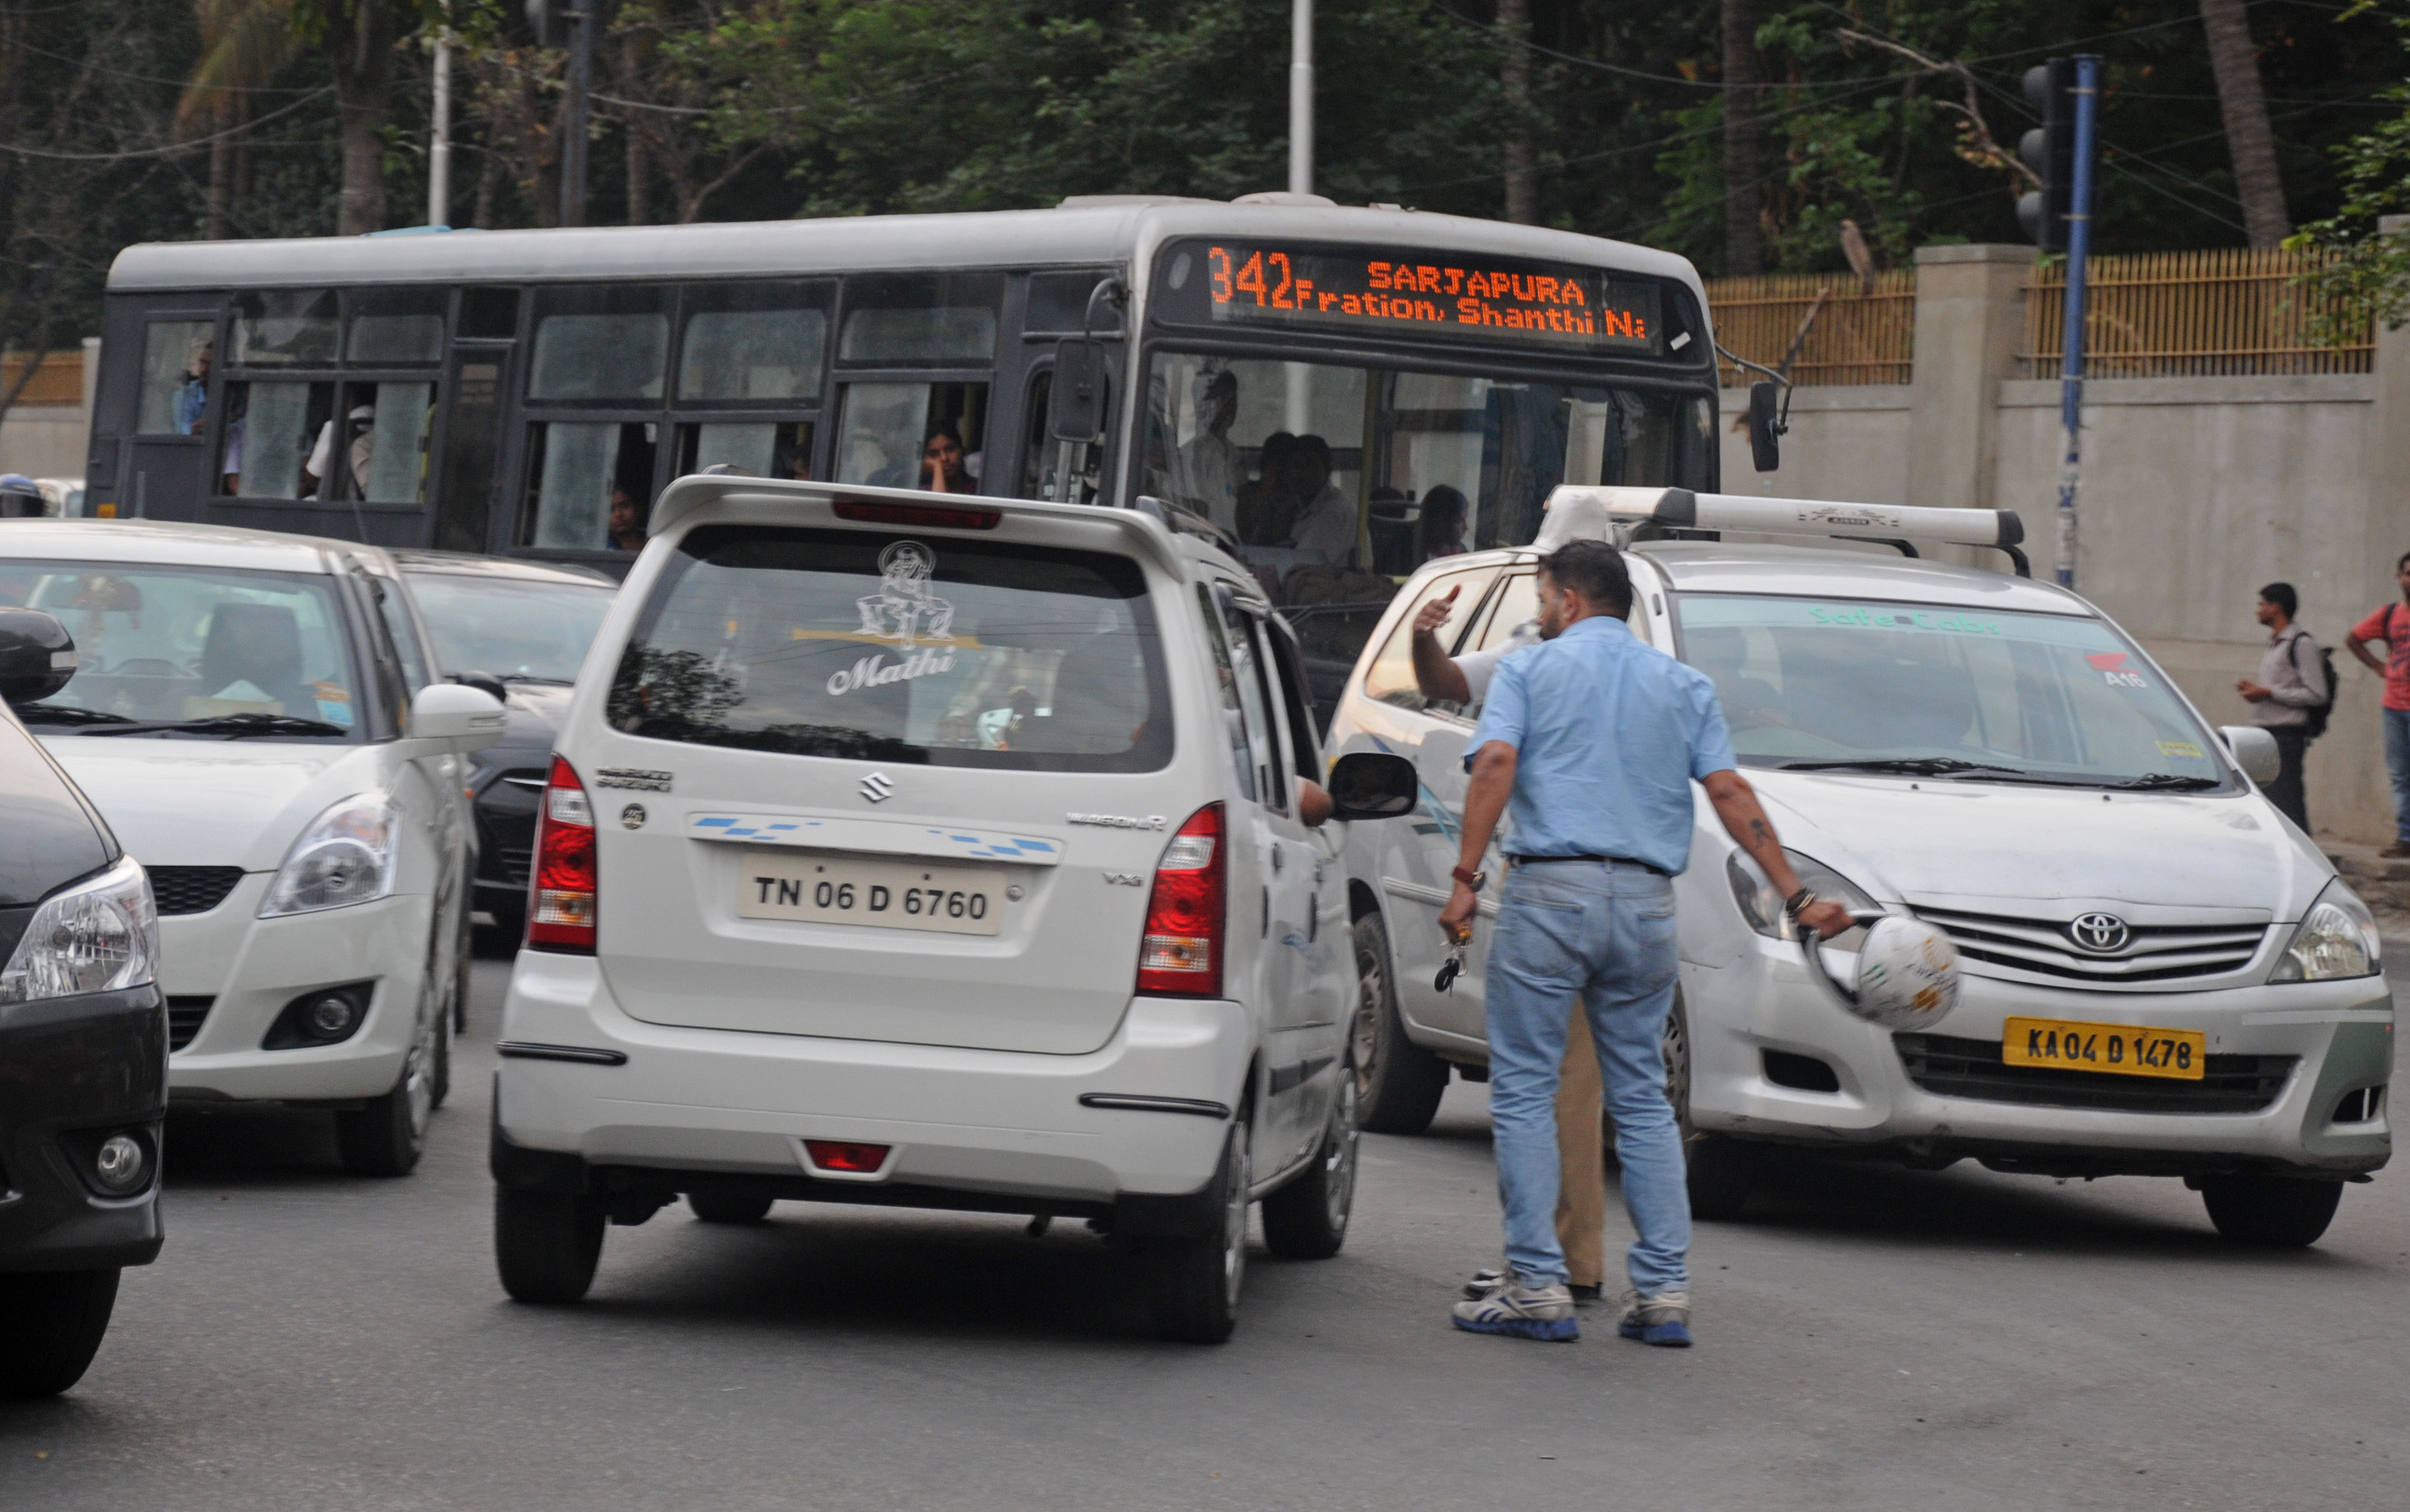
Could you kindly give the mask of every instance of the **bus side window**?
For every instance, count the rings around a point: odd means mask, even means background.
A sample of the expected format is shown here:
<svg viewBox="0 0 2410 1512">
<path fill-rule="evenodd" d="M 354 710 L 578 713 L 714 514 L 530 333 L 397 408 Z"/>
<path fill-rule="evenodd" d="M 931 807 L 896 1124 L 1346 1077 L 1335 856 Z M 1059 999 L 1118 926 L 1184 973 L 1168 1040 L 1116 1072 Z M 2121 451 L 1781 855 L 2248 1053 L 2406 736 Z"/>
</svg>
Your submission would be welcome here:
<svg viewBox="0 0 2410 1512">
<path fill-rule="evenodd" d="M 138 432 L 144 435 L 198 435 L 207 399 L 209 375 L 214 360 L 215 322 L 203 320 L 156 320 L 146 327 L 138 412 Z"/>
<path fill-rule="evenodd" d="M 847 384 L 842 390 L 835 463 L 835 482 L 975 493 L 980 491 L 989 389 L 987 383 L 911 383 L 878 382 Z M 960 453 L 941 487 L 936 476 L 941 468 L 927 456 L 942 434 Z"/>
</svg>

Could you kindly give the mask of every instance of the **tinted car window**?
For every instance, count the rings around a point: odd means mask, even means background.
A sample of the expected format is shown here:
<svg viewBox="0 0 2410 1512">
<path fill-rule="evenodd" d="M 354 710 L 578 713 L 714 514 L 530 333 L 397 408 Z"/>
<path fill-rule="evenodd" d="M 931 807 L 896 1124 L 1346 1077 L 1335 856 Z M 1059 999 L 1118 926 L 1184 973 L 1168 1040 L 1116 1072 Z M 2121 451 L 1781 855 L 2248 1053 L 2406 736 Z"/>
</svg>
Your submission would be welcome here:
<svg viewBox="0 0 2410 1512">
<path fill-rule="evenodd" d="M 690 533 L 656 585 L 617 668 L 606 714 L 615 728 L 641 736 L 795 754 L 1004 769 L 1132 772 L 1159 769 L 1169 758 L 1171 732 L 1157 626 L 1140 569 L 1128 558 L 986 542 L 858 532 L 727 526 Z"/>
</svg>

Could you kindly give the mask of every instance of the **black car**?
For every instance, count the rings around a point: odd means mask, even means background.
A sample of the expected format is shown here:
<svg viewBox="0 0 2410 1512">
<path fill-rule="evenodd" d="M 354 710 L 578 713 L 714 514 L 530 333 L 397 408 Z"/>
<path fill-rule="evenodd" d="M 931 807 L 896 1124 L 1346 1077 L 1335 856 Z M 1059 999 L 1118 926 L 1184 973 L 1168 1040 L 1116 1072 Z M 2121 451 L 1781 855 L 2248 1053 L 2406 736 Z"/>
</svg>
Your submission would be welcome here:
<svg viewBox="0 0 2410 1512">
<path fill-rule="evenodd" d="M 577 567 L 433 550 L 395 550 L 391 554 L 408 582 L 435 644 L 434 652 L 443 674 L 502 698 L 509 711 L 509 730 L 502 743 L 474 754 L 470 783 L 479 842 L 474 905 L 493 916 L 499 935 L 514 941 L 522 935 L 537 807 L 545 781 L 555 729 L 565 709 L 580 664 L 619 586 L 603 574 Z"/>
<path fill-rule="evenodd" d="M 108 1328 L 122 1267 L 151 1263 L 162 1245 L 157 1181 L 167 1098 L 167 1014 L 154 977 L 158 925 L 149 880 L 76 786 L 11 712 L 0 714 L 0 1397 L 42 1397 L 68 1389 L 83 1375 Z M 12 706 L 53 694 L 74 675 L 76 651 L 59 620 L 38 611 L 0 608 L 0 700 Z"/>
</svg>

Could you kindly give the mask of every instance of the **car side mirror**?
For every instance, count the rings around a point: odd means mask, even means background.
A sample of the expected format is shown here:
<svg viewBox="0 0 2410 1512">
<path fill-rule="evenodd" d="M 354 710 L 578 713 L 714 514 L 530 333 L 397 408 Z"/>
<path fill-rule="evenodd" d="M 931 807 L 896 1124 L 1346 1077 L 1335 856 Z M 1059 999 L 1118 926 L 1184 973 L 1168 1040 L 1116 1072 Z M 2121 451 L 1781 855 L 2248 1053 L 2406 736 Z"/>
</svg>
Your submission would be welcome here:
<svg viewBox="0 0 2410 1512">
<path fill-rule="evenodd" d="M 1754 469 L 1761 473 L 1776 471 L 1779 468 L 1779 437 L 1787 429 L 1778 413 L 1779 385 L 1772 380 L 1760 380 L 1749 386 L 1748 428 Z"/>
<path fill-rule="evenodd" d="M 445 682 L 429 684 L 420 690 L 412 701 L 407 735 L 414 739 L 443 742 L 454 753 L 464 754 L 497 745 L 506 734 L 508 716 L 501 703 L 478 689 Z"/>
<path fill-rule="evenodd" d="M 1051 436 L 1055 442 L 1095 445 L 1104 439 L 1105 407 L 1109 383 L 1104 343 L 1085 337 L 1065 339 L 1057 342 L 1051 393 Z"/>
<path fill-rule="evenodd" d="M 1419 778 L 1413 763 L 1401 756 L 1380 752 L 1356 752 L 1343 756 L 1332 765 L 1327 788 L 1333 801 L 1333 817 L 1345 820 L 1381 820 L 1405 816 L 1415 811 L 1419 792 Z"/>
<path fill-rule="evenodd" d="M 2255 726 L 2228 726 L 2219 728 L 2219 734 L 2227 745 L 2236 763 L 2255 784 L 2263 787 L 2276 779 L 2281 770 L 2281 757 L 2272 734 L 2265 729 Z"/>
<path fill-rule="evenodd" d="M 76 675 L 80 660 L 72 639 L 59 619 L 40 610 L 0 607 L 0 700 L 13 706 L 39 702 L 63 689 Z"/>
<path fill-rule="evenodd" d="M 508 695 L 507 685 L 496 676 L 483 671 L 468 670 L 449 675 L 449 682 L 484 692 L 498 702 L 507 705 Z"/>
</svg>

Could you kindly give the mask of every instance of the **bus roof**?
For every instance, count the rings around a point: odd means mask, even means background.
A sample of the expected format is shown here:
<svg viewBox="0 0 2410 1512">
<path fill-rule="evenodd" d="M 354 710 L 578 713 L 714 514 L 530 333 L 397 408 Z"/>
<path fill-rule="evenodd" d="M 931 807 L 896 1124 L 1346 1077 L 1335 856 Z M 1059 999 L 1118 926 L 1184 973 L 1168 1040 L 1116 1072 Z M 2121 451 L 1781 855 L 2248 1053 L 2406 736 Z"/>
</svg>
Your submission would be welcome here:
<svg viewBox="0 0 2410 1512">
<path fill-rule="evenodd" d="M 1412 211 L 1326 206 L 1229 204 L 1190 199 L 1103 196 L 1058 209 L 645 226 L 450 232 L 337 238 L 142 243 L 127 247 L 114 260 L 107 284 L 111 292 L 474 282 L 532 282 L 800 275 L 864 270 L 1096 265 L 1144 256 L 1165 239 L 1191 235 L 1295 239 L 1469 252 L 1570 263 L 1676 278 L 1698 290 L 1698 277 L 1686 259 L 1657 250 L 1556 230 Z"/>
</svg>

